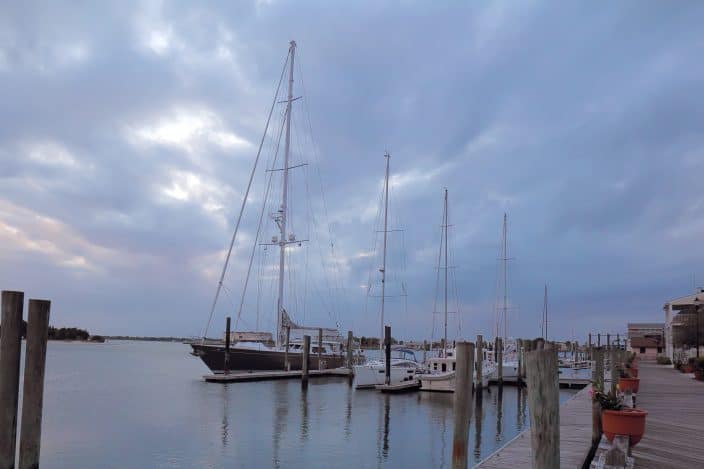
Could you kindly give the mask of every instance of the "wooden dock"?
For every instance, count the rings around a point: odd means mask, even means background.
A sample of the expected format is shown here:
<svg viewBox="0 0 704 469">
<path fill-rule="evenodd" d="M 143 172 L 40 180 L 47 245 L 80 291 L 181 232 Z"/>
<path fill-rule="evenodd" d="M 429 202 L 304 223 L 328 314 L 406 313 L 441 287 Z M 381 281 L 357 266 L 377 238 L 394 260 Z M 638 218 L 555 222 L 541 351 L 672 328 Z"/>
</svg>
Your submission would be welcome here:
<svg viewBox="0 0 704 469">
<path fill-rule="evenodd" d="M 704 389 L 704 382 L 693 380 L 690 376 L 666 366 L 646 363 L 641 363 L 639 367 L 640 387 L 636 403 L 638 408 L 648 411 L 645 434 L 642 439 L 632 450 L 632 455 L 635 461 L 634 469 L 687 468 L 704 467 Z M 605 451 L 606 444 L 602 443 L 599 451 Z"/>
<path fill-rule="evenodd" d="M 592 425 L 590 387 L 586 387 L 560 406 L 560 467 L 569 468 L 581 468 L 591 447 L 591 433 Z M 530 427 L 522 432 L 503 447 L 478 463 L 475 467 L 487 469 L 513 467 L 518 468 L 531 467 L 531 440 Z"/>
<path fill-rule="evenodd" d="M 202 376 L 206 382 L 225 383 L 274 380 L 289 379 L 300 379 L 302 376 L 302 370 L 294 370 L 290 371 L 271 371 L 233 372 L 229 374 L 213 374 Z M 350 377 L 353 373 L 349 368 L 333 368 L 335 369 L 313 370 L 309 370 L 309 378 L 324 377 Z"/>
</svg>

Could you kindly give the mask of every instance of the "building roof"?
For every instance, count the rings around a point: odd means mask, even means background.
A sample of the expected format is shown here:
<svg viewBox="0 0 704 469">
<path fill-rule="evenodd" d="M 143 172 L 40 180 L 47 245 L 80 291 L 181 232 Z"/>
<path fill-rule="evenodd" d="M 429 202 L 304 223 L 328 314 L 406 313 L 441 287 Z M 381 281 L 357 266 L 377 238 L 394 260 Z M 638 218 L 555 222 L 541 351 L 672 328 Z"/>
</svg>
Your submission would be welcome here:
<svg viewBox="0 0 704 469">
<path fill-rule="evenodd" d="M 663 323 L 628 323 L 627 325 L 628 329 L 652 329 L 663 328 L 664 330 L 665 324 Z"/>
<path fill-rule="evenodd" d="M 668 305 L 671 305 L 673 310 L 679 310 L 685 308 L 690 307 L 694 305 L 693 301 L 698 295 L 700 300 L 704 301 L 704 288 L 698 288 L 695 294 L 690 295 L 673 299 L 669 301 L 664 304 L 664 308 L 667 308 Z"/>
<path fill-rule="evenodd" d="M 660 347 L 664 347 L 665 342 L 662 337 L 635 337 L 630 340 L 630 344 L 631 348 L 637 348 L 644 347 L 648 348 Z"/>
</svg>

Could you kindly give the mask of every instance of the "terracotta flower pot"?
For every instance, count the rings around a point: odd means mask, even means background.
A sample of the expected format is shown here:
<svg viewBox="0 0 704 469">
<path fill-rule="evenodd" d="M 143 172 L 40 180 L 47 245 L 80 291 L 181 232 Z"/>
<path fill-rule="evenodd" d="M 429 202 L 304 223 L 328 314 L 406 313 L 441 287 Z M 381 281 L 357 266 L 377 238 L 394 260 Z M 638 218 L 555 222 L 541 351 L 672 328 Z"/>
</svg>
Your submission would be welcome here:
<svg viewBox="0 0 704 469">
<path fill-rule="evenodd" d="M 627 378 L 619 378 L 618 387 L 621 392 L 631 391 L 633 393 L 637 393 L 639 388 L 639 378 L 635 377 Z"/>
<path fill-rule="evenodd" d="M 681 371 L 684 373 L 692 373 L 693 371 L 693 369 L 691 365 L 687 364 L 681 367 Z"/>
<path fill-rule="evenodd" d="M 695 379 L 700 381 L 704 381 L 704 370 L 702 369 L 698 369 L 694 371 L 695 377 Z"/>
<path fill-rule="evenodd" d="M 602 415 L 602 425 L 603 431 L 608 440 L 612 442 L 615 435 L 628 435 L 631 447 L 635 446 L 641 439 L 644 433 L 647 411 L 640 409 L 634 409 L 626 408 L 618 411 L 614 410 L 603 410 Z"/>
</svg>

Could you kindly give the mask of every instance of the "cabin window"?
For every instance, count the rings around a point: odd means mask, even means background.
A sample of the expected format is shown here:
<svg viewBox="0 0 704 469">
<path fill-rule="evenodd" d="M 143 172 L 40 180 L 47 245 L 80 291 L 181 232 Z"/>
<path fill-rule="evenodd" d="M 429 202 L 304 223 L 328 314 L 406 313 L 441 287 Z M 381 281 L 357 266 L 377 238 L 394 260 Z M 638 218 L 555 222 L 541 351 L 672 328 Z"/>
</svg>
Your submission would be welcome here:
<svg viewBox="0 0 704 469">
<path fill-rule="evenodd" d="M 640 347 L 640 353 L 643 354 L 645 353 L 645 347 Z"/>
<path fill-rule="evenodd" d="M 448 371 L 447 370 L 447 368 L 446 363 L 442 363 L 442 372 Z"/>
</svg>

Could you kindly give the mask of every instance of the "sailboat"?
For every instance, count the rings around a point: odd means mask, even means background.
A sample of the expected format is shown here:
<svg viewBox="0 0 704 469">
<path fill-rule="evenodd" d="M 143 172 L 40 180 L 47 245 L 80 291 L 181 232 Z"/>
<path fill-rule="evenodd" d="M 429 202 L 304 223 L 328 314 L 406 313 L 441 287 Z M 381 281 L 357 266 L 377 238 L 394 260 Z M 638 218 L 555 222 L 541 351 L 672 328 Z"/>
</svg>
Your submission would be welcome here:
<svg viewBox="0 0 704 469">
<path fill-rule="evenodd" d="M 305 327 L 294 322 L 285 308 L 285 289 L 287 249 L 294 245 L 300 246 L 305 240 L 300 240 L 287 230 L 289 183 L 289 171 L 298 166 L 291 166 L 290 161 L 292 104 L 295 100 L 293 93 L 296 42 L 291 40 L 288 53 L 271 108 L 264 133 L 244 197 L 238 218 L 210 311 L 210 315 L 202 339 L 191 343 L 192 354 L 201 358 L 211 371 L 218 374 L 226 369 L 239 370 L 283 370 L 287 367 L 293 370 L 301 369 L 302 363 L 303 341 L 301 336 L 290 341 L 290 331 L 299 332 L 311 331 L 312 335 L 322 337 L 323 341 L 313 341 L 309 366 L 316 369 L 335 368 L 343 365 L 342 340 L 338 330 L 334 328 Z M 278 278 L 278 290 L 275 337 L 272 345 L 263 341 L 243 340 L 235 343 L 229 350 L 229 363 L 225 364 L 226 357 L 225 344 L 221 341 L 206 341 L 207 332 L 221 291 L 228 266 L 259 158 L 287 65 L 288 65 L 288 96 L 286 100 L 283 128 L 285 135 L 283 168 L 266 170 L 270 173 L 274 171 L 282 171 L 282 186 L 280 207 L 271 215 L 279 230 L 278 235 L 272 237 L 271 243 L 266 245 L 279 248 Z M 267 336 L 267 333 L 249 333 L 250 336 Z M 245 282 L 245 291 L 249 278 L 249 270 Z M 266 196 L 261 215 L 263 215 L 266 200 Z M 244 300 L 243 293 L 240 311 Z"/>
<path fill-rule="evenodd" d="M 397 384 L 407 381 L 412 381 L 416 379 L 416 374 L 422 370 L 422 365 L 418 363 L 412 350 L 404 348 L 393 349 L 390 361 L 390 384 Z M 387 151 L 384 156 L 386 160 L 386 164 L 384 184 L 384 212 L 382 265 L 379 270 L 381 277 L 380 318 L 381 324 L 381 335 L 380 346 L 384 343 L 384 323 L 386 288 L 387 260 L 388 211 L 389 185 L 390 155 Z M 386 358 L 378 360 L 372 360 L 354 367 L 356 389 L 374 388 L 378 385 L 388 384 L 385 381 Z"/>
<path fill-rule="evenodd" d="M 444 270 L 444 332 L 441 349 L 438 356 L 427 359 L 427 372 L 418 376 L 421 383 L 421 391 L 455 392 L 456 358 L 454 348 L 448 348 L 448 273 L 449 269 L 448 244 L 449 215 L 448 206 L 448 190 L 444 189 L 444 203 L 443 218 L 440 248 L 441 255 L 438 260 L 438 273 Z M 490 355 L 491 351 L 484 350 L 482 365 L 482 385 L 487 386 L 491 375 L 496 369 Z M 440 264 L 444 256 L 444 267 Z M 475 373 L 472 373 L 472 379 L 475 380 Z"/>
<path fill-rule="evenodd" d="M 501 250 L 501 255 L 500 259 L 502 268 L 501 275 L 501 282 L 503 289 L 501 307 L 497 300 L 495 334 L 498 338 L 502 332 L 502 324 L 503 326 L 503 363 L 497 363 L 496 366 L 502 366 L 502 375 L 503 379 L 509 381 L 516 380 L 518 376 L 518 363 L 517 346 L 516 341 L 507 337 L 508 323 L 508 268 L 507 263 L 510 259 L 508 255 L 507 230 L 507 214 L 504 213 L 503 220 Z M 491 379 L 498 379 L 498 370 L 492 374 Z"/>
</svg>

